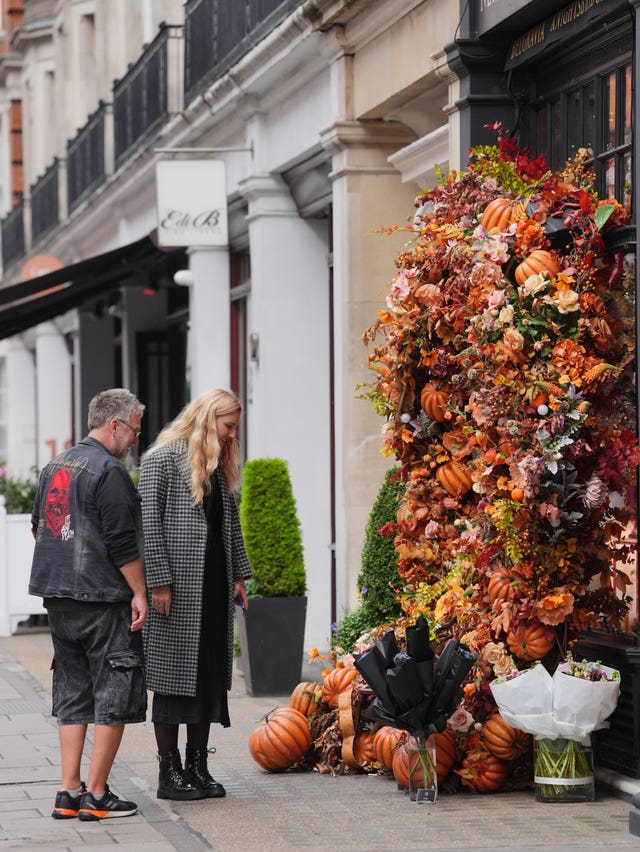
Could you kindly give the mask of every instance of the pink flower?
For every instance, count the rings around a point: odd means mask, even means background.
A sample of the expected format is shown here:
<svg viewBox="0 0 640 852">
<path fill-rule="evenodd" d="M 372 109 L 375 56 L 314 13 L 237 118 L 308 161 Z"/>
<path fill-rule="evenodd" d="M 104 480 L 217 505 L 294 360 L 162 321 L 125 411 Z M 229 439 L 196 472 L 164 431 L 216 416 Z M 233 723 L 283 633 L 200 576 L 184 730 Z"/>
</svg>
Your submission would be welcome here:
<svg viewBox="0 0 640 852">
<path fill-rule="evenodd" d="M 493 289 L 489 295 L 488 300 L 488 307 L 491 309 L 496 309 L 504 305 L 505 301 L 505 295 L 503 290 L 497 289 Z"/>
<path fill-rule="evenodd" d="M 466 733 L 470 728 L 474 722 L 473 716 L 467 711 L 461 708 L 459 709 L 449 718 L 447 723 L 454 732 Z"/>
</svg>

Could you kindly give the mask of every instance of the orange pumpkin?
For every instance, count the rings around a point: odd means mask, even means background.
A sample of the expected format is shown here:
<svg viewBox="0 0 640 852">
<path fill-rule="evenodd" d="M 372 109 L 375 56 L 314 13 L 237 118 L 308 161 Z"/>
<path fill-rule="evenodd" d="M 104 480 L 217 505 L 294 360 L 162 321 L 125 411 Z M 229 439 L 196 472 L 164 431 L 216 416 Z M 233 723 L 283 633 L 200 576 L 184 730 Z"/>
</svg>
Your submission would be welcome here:
<svg viewBox="0 0 640 852">
<path fill-rule="evenodd" d="M 439 783 L 443 782 L 453 767 L 457 758 L 457 748 L 455 736 L 451 728 L 447 725 L 442 732 L 434 734 L 432 739 L 436 747 L 437 777 Z"/>
<path fill-rule="evenodd" d="M 338 708 L 338 698 L 339 694 L 349 687 L 351 683 L 357 674 L 357 670 L 352 667 L 341 666 L 330 671 L 323 679 L 322 694 L 322 700 L 332 708 Z"/>
<path fill-rule="evenodd" d="M 538 249 L 531 252 L 517 267 L 515 273 L 516 280 L 519 285 L 523 285 L 530 276 L 538 273 L 545 272 L 552 276 L 558 274 L 561 268 L 557 261 L 548 251 L 542 249 Z"/>
<path fill-rule="evenodd" d="M 498 228 L 500 231 L 508 229 L 509 225 L 520 220 L 526 215 L 524 205 L 509 198 L 500 197 L 495 199 L 487 205 L 480 218 L 480 223 L 487 231 L 493 228 Z"/>
<path fill-rule="evenodd" d="M 391 726 L 384 726 L 375 733 L 373 740 L 373 747 L 375 759 L 386 769 L 391 769 L 394 754 L 399 743 L 403 742 L 406 738 L 406 732 Z"/>
<path fill-rule="evenodd" d="M 485 723 L 482 736 L 486 749 L 501 760 L 516 760 L 528 749 L 531 739 L 530 735 L 508 724 L 499 713 L 495 713 Z"/>
<path fill-rule="evenodd" d="M 524 661 L 533 661 L 541 659 L 552 649 L 555 640 L 554 633 L 539 621 L 534 621 L 528 624 L 522 624 L 510 630 L 507 635 L 507 643 L 513 654 Z"/>
<path fill-rule="evenodd" d="M 263 768 L 271 772 L 282 771 L 290 767 L 308 752 L 313 742 L 306 715 L 295 709 L 290 707 L 276 710 L 264 717 L 260 724 L 249 736 L 249 750 L 255 761 Z"/>
<path fill-rule="evenodd" d="M 357 734 L 354 740 L 353 747 L 353 754 L 355 759 L 358 764 L 372 764 L 376 758 L 375 755 L 373 741 L 374 739 L 373 732 L 364 730 Z"/>
<path fill-rule="evenodd" d="M 454 461 L 450 461 L 436 468 L 436 477 L 438 481 L 451 497 L 459 498 L 465 495 L 472 487 L 472 480 L 470 472 L 466 466 Z"/>
<path fill-rule="evenodd" d="M 484 756 L 480 761 L 476 755 L 474 759 L 467 758 L 462 762 L 463 770 L 472 770 L 468 775 L 462 775 L 463 783 L 482 793 L 496 792 L 501 789 L 509 773 L 508 764 L 488 752 L 483 752 Z"/>
<path fill-rule="evenodd" d="M 439 422 L 443 422 L 445 418 L 446 405 L 448 398 L 447 394 L 429 382 L 422 389 L 420 398 L 422 407 L 425 413 L 433 420 Z"/>
<path fill-rule="evenodd" d="M 305 716 L 309 717 L 315 714 L 319 706 L 319 701 L 317 695 L 319 688 L 318 684 L 314 682 L 301 682 L 294 689 L 290 697 L 290 706 L 302 712 Z"/>
<path fill-rule="evenodd" d="M 429 745 L 435 745 L 436 753 L 436 770 L 438 783 L 442 783 L 450 772 L 456 758 L 455 738 L 453 732 L 446 727 L 444 733 L 432 735 L 428 740 Z M 409 788 L 409 753 L 406 740 L 398 744 L 394 751 L 392 761 L 392 772 L 395 779 L 400 786 L 405 788 Z M 414 773 L 417 768 L 413 767 Z"/>
<path fill-rule="evenodd" d="M 503 567 L 498 567 L 492 572 L 487 588 L 488 594 L 491 601 L 512 601 L 516 591 L 512 577 L 508 573 L 507 569 Z"/>
</svg>

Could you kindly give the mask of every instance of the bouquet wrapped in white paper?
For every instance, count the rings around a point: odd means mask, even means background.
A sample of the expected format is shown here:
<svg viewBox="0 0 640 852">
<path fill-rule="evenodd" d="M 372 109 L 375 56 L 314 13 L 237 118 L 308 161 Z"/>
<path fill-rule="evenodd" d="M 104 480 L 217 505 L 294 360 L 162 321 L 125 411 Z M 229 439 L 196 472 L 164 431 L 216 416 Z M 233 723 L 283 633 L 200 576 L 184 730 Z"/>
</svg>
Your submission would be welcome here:
<svg viewBox="0 0 640 852">
<path fill-rule="evenodd" d="M 514 727 L 536 736 L 534 767 L 536 794 L 539 801 L 588 801 L 594 798 L 594 784 L 590 745 L 590 733 L 607 726 L 606 720 L 615 709 L 620 691 L 620 676 L 618 671 L 598 663 L 584 662 L 577 663 L 571 659 L 559 665 L 552 677 L 541 664 L 496 680 L 491 683 L 491 690 L 503 718 Z"/>
<path fill-rule="evenodd" d="M 493 681 L 490 686 L 495 700 L 504 719 L 512 726 L 541 738 L 555 739 L 559 737 L 576 740 L 589 746 L 589 734 L 607 725 L 605 721 L 616 707 L 620 689 L 619 671 L 597 663 L 577 663 L 571 660 L 559 665 L 552 677 L 540 663 L 527 670 Z"/>
</svg>

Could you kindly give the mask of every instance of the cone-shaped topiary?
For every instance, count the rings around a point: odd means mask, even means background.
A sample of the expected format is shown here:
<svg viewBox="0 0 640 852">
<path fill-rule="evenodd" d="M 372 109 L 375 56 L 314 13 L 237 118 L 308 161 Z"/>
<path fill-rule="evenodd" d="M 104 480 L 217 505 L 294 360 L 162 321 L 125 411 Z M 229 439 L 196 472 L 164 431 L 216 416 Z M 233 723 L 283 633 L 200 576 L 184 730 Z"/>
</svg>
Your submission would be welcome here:
<svg viewBox="0 0 640 852">
<path fill-rule="evenodd" d="M 335 642 L 345 650 L 350 650 L 359 636 L 367 630 L 389 621 L 400 615 L 401 609 L 394 590 L 399 582 L 397 567 L 397 555 L 394 548 L 395 529 L 385 536 L 378 531 L 387 524 L 395 524 L 398 510 L 398 496 L 403 488 L 402 482 L 393 480 L 393 474 L 398 471 L 396 466 L 387 472 L 371 511 L 365 531 L 365 539 L 362 552 L 362 569 L 358 577 L 358 585 L 361 601 L 360 606 L 345 616 L 338 626 Z"/>
<path fill-rule="evenodd" d="M 301 533 L 288 468 L 286 461 L 276 458 L 252 459 L 244 464 L 239 512 L 243 536 L 254 579 L 250 583 L 253 594 L 267 597 L 290 596 L 303 596 L 306 590 L 306 580 Z"/>
</svg>

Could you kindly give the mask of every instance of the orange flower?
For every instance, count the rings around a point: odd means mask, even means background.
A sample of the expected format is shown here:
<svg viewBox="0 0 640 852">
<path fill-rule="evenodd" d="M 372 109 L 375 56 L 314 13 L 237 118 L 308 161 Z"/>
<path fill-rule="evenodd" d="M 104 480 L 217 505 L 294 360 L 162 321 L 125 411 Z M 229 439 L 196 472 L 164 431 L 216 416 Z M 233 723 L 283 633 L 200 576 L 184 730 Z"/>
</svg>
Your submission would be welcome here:
<svg viewBox="0 0 640 852">
<path fill-rule="evenodd" d="M 573 611 L 574 601 L 574 597 L 572 593 L 564 590 L 557 589 L 555 593 L 549 594 L 544 597 L 535 604 L 536 617 L 543 623 L 549 625 L 556 625 L 564 621 L 569 614 Z"/>
</svg>

